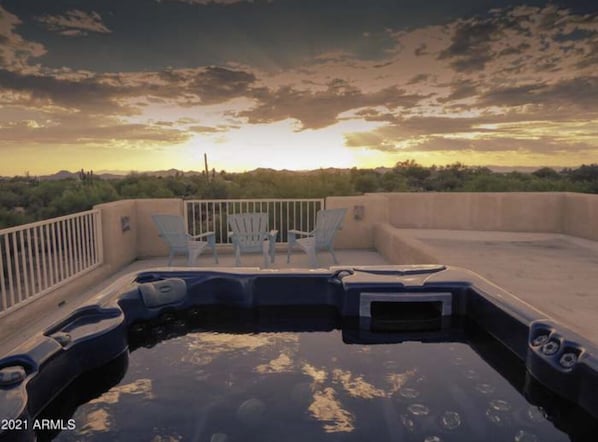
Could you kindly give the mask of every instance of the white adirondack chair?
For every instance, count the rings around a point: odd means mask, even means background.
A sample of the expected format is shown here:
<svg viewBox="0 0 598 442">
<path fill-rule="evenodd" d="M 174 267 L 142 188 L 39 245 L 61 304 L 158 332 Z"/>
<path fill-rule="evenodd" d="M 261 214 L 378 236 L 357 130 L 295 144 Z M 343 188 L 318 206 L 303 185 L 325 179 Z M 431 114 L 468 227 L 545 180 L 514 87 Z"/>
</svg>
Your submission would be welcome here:
<svg viewBox="0 0 598 442">
<path fill-rule="evenodd" d="M 318 267 L 317 252 L 320 250 L 326 250 L 331 253 L 334 263 L 338 263 L 333 247 L 334 236 L 341 227 L 346 213 L 346 208 L 322 210 L 317 212 L 316 221 L 316 225 L 313 231 L 307 232 L 296 230 L 289 230 L 288 235 L 288 240 L 287 263 L 290 263 L 290 255 L 293 247 L 298 246 L 306 252 L 309 258 L 311 267 Z M 303 238 L 298 238 L 298 236 L 303 236 Z"/>
<path fill-rule="evenodd" d="M 269 264 L 274 262 L 275 258 L 275 249 L 276 239 L 278 232 L 277 230 L 269 230 L 267 213 L 243 213 L 239 214 L 228 215 L 227 220 L 229 231 L 228 235 L 232 242 L 236 260 L 236 266 L 240 266 L 240 256 L 242 252 L 258 252 L 263 254 L 264 258 L 264 267 L 269 267 Z"/>
<path fill-rule="evenodd" d="M 175 254 L 185 254 L 188 258 L 188 265 L 193 266 L 201 252 L 207 247 L 212 248 L 214 259 L 217 264 L 218 260 L 215 244 L 215 236 L 214 232 L 208 232 L 198 235 L 192 236 L 186 232 L 182 216 L 177 215 L 157 214 L 153 214 L 152 218 L 159 231 L 159 235 L 168 245 L 170 249 L 168 266 L 172 266 L 172 261 Z"/>
</svg>

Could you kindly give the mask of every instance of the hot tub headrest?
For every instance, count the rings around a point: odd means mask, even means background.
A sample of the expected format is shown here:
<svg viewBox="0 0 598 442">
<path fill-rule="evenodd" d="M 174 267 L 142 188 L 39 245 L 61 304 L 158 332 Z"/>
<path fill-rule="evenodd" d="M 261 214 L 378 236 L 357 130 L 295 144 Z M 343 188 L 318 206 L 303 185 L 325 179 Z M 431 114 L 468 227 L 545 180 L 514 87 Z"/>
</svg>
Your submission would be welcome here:
<svg viewBox="0 0 598 442">
<path fill-rule="evenodd" d="M 149 308 L 155 308 L 170 304 L 174 304 L 181 301 L 185 298 L 187 291 L 187 287 L 185 281 L 179 278 L 170 278 L 163 280 L 149 283 L 139 284 L 139 291 L 144 304 Z"/>
</svg>

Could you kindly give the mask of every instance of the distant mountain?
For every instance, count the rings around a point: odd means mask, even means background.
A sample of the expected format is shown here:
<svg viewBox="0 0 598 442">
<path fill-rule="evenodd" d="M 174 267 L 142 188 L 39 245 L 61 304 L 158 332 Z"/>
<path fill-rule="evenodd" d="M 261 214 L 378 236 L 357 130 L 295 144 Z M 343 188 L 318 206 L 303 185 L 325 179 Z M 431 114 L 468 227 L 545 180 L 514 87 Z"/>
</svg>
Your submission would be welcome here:
<svg viewBox="0 0 598 442">
<path fill-rule="evenodd" d="M 491 165 L 489 166 L 484 166 L 494 172 L 499 173 L 519 172 L 524 173 L 531 173 L 545 166 L 532 166 L 534 167 L 526 166 L 495 166 Z M 560 166 L 548 166 L 557 171 L 560 171 L 564 167 Z"/>
<path fill-rule="evenodd" d="M 78 178 L 78 173 L 74 173 L 66 170 L 62 170 L 54 174 L 39 176 L 38 179 L 51 181 L 56 180 L 73 179 Z"/>
<path fill-rule="evenodd" d="M 310 175 L 317 174 L 322 172 L 326 172 L 331 173 L 331 172 L 342 173 L 349 173 L 351 169 L 349 168 L 338 168 L 330 167 L 328 168 L 323 168 L 307 170 L 294 170 L 284 169 L 280 170 L 268 168 L 258 168 L 250 171 L 242 172 L 234 172 L 237 173 L 243 173 L 254 174 L 267 172 L 274 173 L 284 173 L 290 175 Z"/>
<path fill-rule="evenodd" d="M 53 181 L 69 179 L 79 179 L 79 172 L 71 172 L 66 170 L 62 170 L 54 174 L 48 175 L 41 175 L 36 178 L 42 181 Z M 103 173 L 94 174 L 94 176 L 103 179 L 120 179 L 127 174 L 123 172 L 119 174 Z"/>
<path fill-rule="evenodd" d="M 200 175 L 202 172 L 194 171 L 188 171 L 186 172 L 175 169 L 167 169 L 169 170 L 151 171 L 145 171 L 141 172 L 133 171 L 113 171 L 115 170 L 94 172 L 93 175 L 98 178 L 106 180 L 121 179 L 132 173 L 140 175 L 152 176 L 156 177 L 160 176 L 165 177 L 181 175 L 188 176 Z M 41 175 L 37 177 L 40 180 L 45 181 L 49 181 L 69 179 L 79 179 L 79 172 L 71 172 L 66 170 L 62 170 L 56 173 L 48 175 Z"/>
<path fill-rule="evenodd" d="M 193 171 L 183 171 L 172 168 L 171 169 L 154 171 L 130 171 L 108 170 L 94 171 L 94 176 L 104 180 L 121 179 L 132 173 L 143 176 L 164 177 L 170 177 L 179 175 L 188 176 L 194 176 L 201 175 L 204 171 L 191 170 Z M 270 168 L 258 168 L 250 171 L 242 172 L 229 172 L 230 174 L 239 173 L 255 174 L 262 173 L 283 173 L 291 175 L 311 175 L 323 172 L 330 173 L 350 173 L 351 168 L 338 168 L 330 167 L 308 170 L 287 170 L 289 169 L 278 170 Z M 497 173 L 507 173 L 515 171 L 525 173 L 530 173 L 539 169 L 544 166 L 502 166 L 491 165 L 484 166 Z M 59 172 L 48 175 L 43 175 L 36 177 L 40 180 L 49 180 L 79 179 L 79 172 L 71 172 L 67 170 L 60 170 Z M 384 174 L 394 169 L 391 167 L 378 167 L 369 169 L 380 174 Z M 555 170 L 559 171 L 564 168 L 561 166 L 549 166 Z"/>
</svg>

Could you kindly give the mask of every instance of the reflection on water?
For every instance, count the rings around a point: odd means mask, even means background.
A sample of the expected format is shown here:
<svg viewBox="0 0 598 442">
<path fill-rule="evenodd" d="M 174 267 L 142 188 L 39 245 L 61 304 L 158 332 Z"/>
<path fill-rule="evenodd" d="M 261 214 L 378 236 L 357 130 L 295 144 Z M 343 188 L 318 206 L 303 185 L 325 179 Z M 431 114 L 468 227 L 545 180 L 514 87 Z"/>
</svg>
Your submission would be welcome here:
<svg viewBox="0 0 598 442">
<path fill-rule="evenodd" d="M 84 415 L 84 421 L 79 432 L 82 435 L 89 435 L 90 433 L 107 431 L 110 427 L 109 418 L 109 413 L 105 409 L 99 408 L 100 409 L 95 409 Z"/>
<path fill-rule="evenodd" d="M 325 432 L 349 432 L 354 430 L 354 415 L 342 408 L 342 405 L 336 396 L 336 392 L 332 387 L 327 387 L 320 390 L 316 390 L 313 394 L 313 400 L 309 406 L 308 410 L 314 418 L 320 421 Z"/>
<path fill-rule="evenodd" d="M 70 432 L 64 431 L 58 436 L 59 440 L 227 441 L 350 441 L 365 440 L 388 441 L 567 441 L 568 437 L 553 426 L 542 410 L 530 404 L 466 344 L 413 342 L 372 345 L 344 344 L 339 331 L 300 333 L 192 333 L 153 344 L 148 348 L 141 347 L 131 353 L 128 371 L 120 383 L 101 396 L 79 407 L 75 414 L 77 430 Z"/>
<path fill-rule="evenodd" d="M 383 390 L 375 387 L 371 384 L 364 380 L 363 376 L 359 375 L 357 376 L 353 375 L 350 371 L 338 369 L 333 369 L 332 372 L 334 382 L 340 384 L 343 388 L 350 396 L 365 399 L 371 399 L 377 397 L 386 397 L 388 393 Z"/>
<path fill-rule="evenodd" d="M 277 357 L 266 364 L 257 365 L 256 370 L 257 372 L 262 374 L 271 373 L 276 373 L 289 372 L 293 370 L 293 362 L 289 355 L 282 353 Z"/>
<path fill-rule="evenodd" d="M 129 384 L 122 384 L 112 388 L 107 392 L 98 398 L 94 399 L 89 402 L 90 404 L 101 403 L 114 404 L 119 402 L 121 394 L 143 394 L 145 399 L 153 399 L 152 388 L 152 383 L 151 379 L 137 379 Z"/>
</svg>

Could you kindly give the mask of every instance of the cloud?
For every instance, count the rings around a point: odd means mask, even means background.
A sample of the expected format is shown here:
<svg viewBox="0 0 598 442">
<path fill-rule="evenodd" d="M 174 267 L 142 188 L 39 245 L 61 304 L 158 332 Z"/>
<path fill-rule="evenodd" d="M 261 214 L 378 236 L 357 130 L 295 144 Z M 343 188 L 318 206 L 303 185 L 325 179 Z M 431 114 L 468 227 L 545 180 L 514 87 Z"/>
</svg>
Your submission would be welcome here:
<svg viewBox="0 0 598 442">
<path fill-rule="evenodd" d="M 186 129 L 189 131 L 202 134 L 217 133 L 223 133 L 227 132 L 232 129 L 239 129 L 241 126 L 233 126 L 227 125 L 215 126 L 217 127 L 212 126 L 194 125 L 195 126 L 190 126 Z"/>
<path fill-rule="evenodd" d="M 186 141 L 196 133 L 220 133 L 235 128 L 229 124 L 199 125 L 196 119 L 182 118 L 172 122 L 141 117 L 145 108 L 157 98 L 165 105 L 178 106 L 192 102 L 194 106 L 216 105 L 248 93 L 250 87 L 256 79 L 253 74 L 240 70 L 215 67 L 174 70 L 154 73 L 141 72 L 98 74 L 54 70 L 43 73 L 27 74 L 0 69 L 0 104 L 29 110 L 37 115 L 35 119 L 21 120 L 12 120 L 12 124 L 0 125 L 0 138 L 3 144 L 28 141 L 32 143 L 64 144 L 109 142 L 145 142 L 178 144 Z M 0 122 L 6 112 L 14 112 L 7 109 L 3 113 L 0 107 Z M 126 121 L 134 116 L 136 122 Z"/>
<path fill-rule="evenodd" d="M 478 83 L 470 80 L 457 80 L 450 84 L 451 91 L 449 95 L 445 98 L 438 99 L 442 103 L 446 103 L 467 98 L 470 98 L 475 96 L 479 93 L 478 88 Z"/>
<path fill-rule="evenodd" d="M 328 34 L 324 50 L 314 45 L 313 54 L 298 68 L 281 67 L 274 59 L 266 70 L 255 64 L 242 64 L 230 54 L 231 62 L 206 66 L 183 59 L 177 68 L 143 70 L 139 65 L 122 72 L 99 72 L 35 65 L 31 60 L 45 53 L 43 45 L 23 40 L 16 32 L 21 20 L 0 8 L 0 105 L 42 114 L 20 120 L 0 108 L 0 139 L 22 142 L 57 143 L 62 132 L 67 143 L 80 143 L 123 140 L 176 144 L 199 134 L 209 137 L 258 124 L 267 129 L 284 120 L 285 130 L 315 130 L 333 126 L 335 141 L 344 139 L 346 146 L 385 152 L 431 152 L 458 151 L 543 153 L 588 152 L 595 148 L 598 111 L 598 15 L 581 15 L 551 6 L 543 8 L 524 6 L 492 11 L 482 17 L 467 17 L 443 24 L 390 31 L 383 27 L 355 31 L 356 38 L 341 41 Z M 110 32 L 98 13 L 72 10 L 62 15 L 44 15 L 41 21 L 52 30 L 70 36 Z M 241 3 L 248 1 L 162 0 L 200 5 Z M 77 40 L 58 39 L 63 44 L 91 46 L 96 39 Z M 381 51 L 368 57 L 372 41 Z"/>
<path fill-rule="evenodd" d="M 598 115 L 593 119 L 566 118 L 561 115 L 561 120 L 548 118 L 544 120 L 526 120 L 524 115 L 514 114 L 508 116 L 465 118 L 437 118 L 431 117 L 413 118 L 384 126 L 369 132 L 358 132 L 345 134 L 345 146 L 350 147 L 360 147 L 383 152 L 457 152 L 474 151 L 478 153 L 516 152 L 521 155 L 592 155 L 598 152 Z"/>
<path fill-rule="evenodd" d="M 535 137 L 524 131 L 518 134 L 513 134 L 508 131 L 498 134 L 489 130 L 483 130 L 440 135 L 436 134 L 425 134 L 401 138 L 405 133 L 398 127 L 387 127 L 383 130 L 361 133 L 350 133 L 345 135 L 345 146 L 350 147 L 360 147 L 385 152 L 437 152 L 474 151 L 478 153 L 517 152 L 522 155 L 537 154 L 586 154 L 598 151 L 598 143 L 590 137 L 598 135 L 595 130 L 586 132 L 587 140 L 576 141 L 556 135 L 539 135 Z"/>
<path fill-rule="evenodd" d="M 422 74 L 418 74 L 411 78 L 407 83 L 408 84 L 414 84 L 418 83 L 423 82 L 430 79 L 431 77 L 431 75 L 426 73 L 420 73 Z"/>
<path fill-rule="evenodd" d="M 30 71 L 34 69 L 29 64 L 30 58 L 40 57 L 46 53 L 45 47 L 39 43 L 24 40 L 20 35 L 15 32 L 15 28 L 23 22 L 16 16 L 7 11 L 0 5 L 0 67 L 10 68 L 19 71 Z"/>
<path fill-rule="evenodd" d="M 499 28 L 497 24 L 491 20 L 481 20 L 473 19 L 457 25 L 453 36 L 451 45 L 439 54 L 440 59 L 448 58 L 452 59 L 452 65 L 456 70 L 465 72 L 483 69 L 486 63 L 492 59 L 491 45 L 493 40 L 499 37 Z"/>
<path fill-rule="evenodd" d="M 67 70 L 47 70 L 29 74 L 0 69 L 0 104 L 20 104 L 27 107 L 52 106 L 72 111 L 82 111 L 96 114 L 128 116 L 138 114 L 142 108 L 151 104 L 168 104 L 180 106 L 184 108 L 222 104 L 237 98 L 254 96 L 257 78 L 253 73 L 242 70 L 219 67 L 209 67 L 193 69 L 170 70 L 159 72 L 135 72 L 96 74 L 89 72 L 75 72 Z"/>
<path fill-rule="evenodd" d="M 598 76 L 584 76 L 556 82 L 552 84 L 542 83 L 530 83 L 508 87 L 498 87 L 485 93 L 480 96 L 478 104 L 484 106 L 496 105 L 505 106 L 520 106 L 534 104 L 546 108 L 554 107 L 584 110 L 590 110 L 598 113 Z"/>
<path fill-rule="evenodd" d="M 265 88 L 254 91 L 253 96 L 258 102 L 257 106 L 250 110 L 242 112 L 240 116 L 247 117 L 250 123 L 267 123 L 292 118 L 298 120 L 302 125 L 302 129 L 317 129 L 336 124 L 341 113 L 364 107 L 381 106 L 392 109 L 401 106 L 413 106 L 424 97 L 410 94 L 395 87 L 390 87 L 374 92 L 365 93 L 341 79 L 335 79 L 327 84 L 326 89 L 321 91 L 295 89 L 290 86 L 283 86 L 273 91 Z"/>
<path fill-rule="evenodd" d="M 0 145 L 12 146 L 16 143 L 41 144 L 56 144 L 65 145 L 69 144 L 108 143 L 137 143 L 142 142 L 154 144 L 179 144 L 189 140 L 191 133 L 159 125 L 139 124 L 126 123 L 115 118 L 96 118 L 85 116 L 64 115 L 45 122 L 39 122 L 31 120 L 14 122 L 9 124 L 0 125 Z"/>
<path fill-rule="evenodd" d="M 222 102 L 229 99 L 247 95 L 250 88 L 256 81 L 255 75 L 251 73 L 243 71 L 211 66 L 199 71 L 194 79 L 189 86 L 190 90 L 198 95 L 202 104 L 210 104 Z"/>
<path fill-rule="evenodd" d="M 576 15 L 565 9 L 559 9 L 555 4 L 542 7 L 520 6 L 508 9 L 495 9 L 485 18 L 475 17 L 459 20 L 446 26 L 450 33 L 450 45 L 438 53 L 438 60 L 448 60 L 451 66 L 457 73 L 470 74 L 483 71 L 488 67 L 494 71 L 502 64 L 502 72 L 521 73 L 528 71 L 544 72 L 551 69 L 562 70 L 570 64 L 564 59 L 575 60 L 579 67 L 587 66 L 586 62 L 588 54 L 591 59 L 597 46 L 596 37 L 598 30 L 598 14 Z"/>
<path fill-rule="evenodd" d="M 578 154 L 591 151 L 597 151 L 598 145 L 585 142 L 562 142 L 561 140 L 548 137 L 536 140 L 532 139 L 527 139 L 511 138 L 506 136 L 501 138 L 479 139 L 473 140 L 465 138 L 451 138 L 433 137 L 427 138 L 420 143 L 412 150 L 420 152 L 447 151 L 474 151 L 479 153 L 516 152 L 521 155 L 540 154 L 564 155 L 569 154 Z"/>
<path fill-rule="evenodd" d="M 91 32 L 94 33 L 106 34 L 111 32 L 102 21 L 102 17 L 95 11 L 87 12 L 75 9 L 66 11 L 64 15 L 45 15 L 40 17 L 36 17 L 36 20 L 46 25 L 49 30 L 57 32 L 62 35 L 67 36 L 84 36 Z"/>
<path fill-rule="evenodd" d="M 118 103 L 115 99 L 119 94 L 124 94 L 128 88 L 102 83 L 94 77 L 79 79 L 69 79 L 50 75 L 17 73 L 0 68 L 0 88 L 5 91 L 10 90 L 20 93 L 27 98 L 23 104 L 31 106 L 50 105 L 75 110 L 83 110 L 94 113 L 116 112 L 131 113 L 131 108 Z"/>
</svg>

